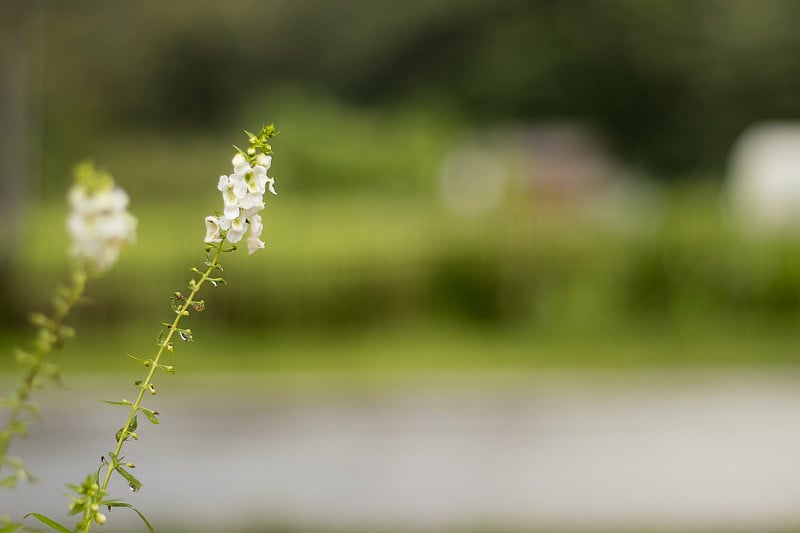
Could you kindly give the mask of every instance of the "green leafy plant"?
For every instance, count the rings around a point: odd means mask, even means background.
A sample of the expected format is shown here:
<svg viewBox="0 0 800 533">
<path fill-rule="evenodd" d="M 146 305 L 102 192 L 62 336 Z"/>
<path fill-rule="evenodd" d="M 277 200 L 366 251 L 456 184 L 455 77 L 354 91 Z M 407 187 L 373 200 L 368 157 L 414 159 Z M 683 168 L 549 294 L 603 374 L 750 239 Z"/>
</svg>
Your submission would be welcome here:
<svg viewBox="0 0 800 533">
<path fill-rule="evenodd" d="M 15 358 L 23 373 L 20 384 L 0 404 L 9 411 L 6 423 L 0 431 L 0 486 L 13 488 L 21 481 L 33 478 L 24 466 L 21 458 L 7 456 L 10 446 L 15 437 L 27 434 L 28 415 L 38 413 L 38 407 L 31 399 L 34 390 L 43 386 L 42 377 L 59 381 L 59 367 L 48 359 L 48 355 L 74 335 L 73 329 L 64 323 L 72 308 L 81 301 L 88 279 L 103 273 L 116 262 L 122 249 L 135 239 L 136 219 L 127 212 L 128 196 L 122 189 L 116 186 L 112 177 L 107 173 L 96 169 L 93 163 L 85 162 L 75 168 L 75 182 L 67 195 L 71 211 L 66 225 L 71 238 L 71 254 L 74 260 L 69 285 L 61 286 L 53 299 L 53 309 L 50 315 L 36 313 L 31 316 L 31 322 L 37 329 L 35 339 L 29 348 L 16 350 Z"/>
<path fill-rule="evenodd" d="M 272 124 L 262 128 L 258 134 L 247 132 L 249 146 L 244 150 L 237 147 L 233 161 L 233 174 L 221 176 L 217 187 L 223 198 L 223 210 L 206 217 L 205 256 L 203 268 L 191 267 L 192 276 L 188 283 L 188 292 L 175 291 L 169 298 L 173 319 L 163 322 L 153 357 L 128 356 L 145 367 L 145 377 L 134 382 L 136 394 L 134 399 L 109 400 L 105 403 L 126 408 L 128 412 L 125 422 L 114 436 L 115 448 L 102 456 L 100 467 L 78 484 L 69 485 L 72 501 L 69 508 L 70 515 L 79 516 L 78 523 L 72 529 L 42 514 L 32 513 L 26 515 L 59 532 L 88 533 L 93 524 L 102 525 L 108 520 L 104 511 L 118 507 L 131 509 L 138 514 L 149 531 L 153 532 L 153 527 L 141 512 L 130 504 L 115 498 L 108 498 L 108 485 L 115 473 L 123 478 L 133 492 L 141 490 L 144 484 L 130 472 L 136 466 L 121 455 L 127 442 L 140 439 L 137 433 L 140 413 L 151 424 L 159 424 L 159 411 L 144 405 L 145 399 L 158 393 L 153 380 L 156 373 L 174 373 L 174 366 L 164 362 L 175 350 L 176 341 L 187 343 L 194 341 L 192 329 L 182 326 L 182 320 L 193 312 L 205 311 L 205 301 L 198 298 L 199 291 L 208 283 L 216 287 L 226 283 L 222 275 L 224 269 L 220 262 L 222 254 L 236 251 L 238 243 L 244 241 L 250 254 L 264 247 L 264 242 L 260 239 L 263 227 L 260 211 L 264 209 L 264 195 L 268 191 L 275 195 L 274 180 L 266 175 L 271 163 L 272 150 L 269 141 L 278 133 Z"/>
</svg>

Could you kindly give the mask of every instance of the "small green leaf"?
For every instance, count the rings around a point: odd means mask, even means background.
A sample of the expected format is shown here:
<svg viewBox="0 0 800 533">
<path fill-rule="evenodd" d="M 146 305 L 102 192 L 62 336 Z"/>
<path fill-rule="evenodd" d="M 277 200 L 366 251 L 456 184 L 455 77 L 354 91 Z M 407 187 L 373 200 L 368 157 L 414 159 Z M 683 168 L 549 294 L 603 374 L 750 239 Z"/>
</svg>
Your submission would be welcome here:
<svg viewBox="0 0 800 533">
<path fill-rule="evenodd" d="M 10 425 L 9 424 L 8 428 L 12 433 L 16 433 L 22 435 L 27 435 L 27 430 L 28 424 L 26 420 L 20 420 Z"/>
<path fill-rule="evenodd" d="M 134 384 L 138 387 L 142 389 L 147 390 L 154 394 L 155 394 L 155 388 L 153 384 L 151 383 L 145 383 L 145 382 L 141 380 L 137 380 Z"/>
<path fill-rule="evenodd" d="M 144 364 L 145 367 L 149 367 L 152 363 L 152 359 L 144 359 L 140 358 L 128 353 L 124 354 L 132 359 L 140 362 Z M 162 339 L 160 337 L 159 339 L 159 343 L 160 343 Z"/>
<path fill-rule="evenodd" d="M 21 405 L 20 408 L 28 411 L 33 415 L 37 417 L 40 415 L 40 410 L 38 405 L 33 403 L 28 403 Z"/>
<path fill-rule="evenodd" d="M 23 521 L 26 517 L 32 516 L 52 529 L 61 533 L 72 533 L 68 528 L 57 522 L 45 516 L 38 513 L 29 513 L 23 517 Z"/>
<path fill-rule="evenodd" d="M 113 401 L 103 400 L 103 402 L 110 405 L 113 405 L 128 406 L 133 404 L 129 401 L 127 400 L 117 401 Z"/>
<path fill-rule="evenodd" d="M 116 469 L 123 477 L 127 481 L 130 488 L 134 492 L 138 492 L 142 487 L 142 483 L 134 476 L 129 472 L 123 468 L 117 465 Z"/>
<path fill-rule="evenodd" d="M 159 413 L 156 411 L 151 410 L 143 407 L 140 407 L 140 411 L 142 411 L 149 421 L 154 424 L 160 424 L 160 422 L 157 417 Z"/>
<path fill-rule="evenodd" d="M 175 373 L 175 371 L 174 366 L 170 365 L 157 364 L 157 368 L 158 368 L 163 371 L 169 373 Z"/>
<path fill-rule="evenodd" d="M 209 259 L 207 259 L 203 264 L 208 267 L 212 269 L 216 269 L 222 271 L 224 271 L 223 267 L 219 264 L 218 263 L 214 263 Z"/>
<path fill-rule="evenodd" d="M 137 418 L 135 415 L 133 419 L 126 432 L 124 427 L 119 429 L 115 436 L 116 441 L 120 443 L 120 440 L 126 440 L 129 436 L 134 438 L 135 441 L 138 438 L 132 433 L 136 430 L 138 423 Z"/>
<path fill-rule="evenodd" d="M 15 349 L 14 354 L 16 362 L 21 365 L 29 362 L 34 359 L 32 355 L 25 351 L 19 349 Z"/>
<path fill-rule="evenodd" d="M 34 313 L 29 316 L 30 323 L 35 326 L 47 326 L 53 321 L 41 313 Z"/>
<path fill-rule="evenodd" d="M 58 385 L 62 384 L 59 368 L 57 365 L 50 363 L 42 363 L 40 369 L 40 373 L 45 376 L 49 378 Z"/>
<path fill-rule="evenodd" d="M 141 519 L 144 523 L 148 529 L 150 533 L 154 533 L 154 528 L 140 511 L 129 503 L 113 501 L 103 501 L 100 505 L 106 505 L 110 507 L 121 507 L 130 509 L 134 511 Z"/>
</svg>

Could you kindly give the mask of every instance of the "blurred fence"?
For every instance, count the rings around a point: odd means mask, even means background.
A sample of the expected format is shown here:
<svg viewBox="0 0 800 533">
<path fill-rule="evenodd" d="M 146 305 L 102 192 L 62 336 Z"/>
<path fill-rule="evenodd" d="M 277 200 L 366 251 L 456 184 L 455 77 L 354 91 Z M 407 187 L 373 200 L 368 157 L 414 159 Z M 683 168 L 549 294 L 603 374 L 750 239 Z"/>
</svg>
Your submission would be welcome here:
<svg viewBox="0 0 800 533">
<path fill-rule="evenodd" d="M 434 204 L 406 202 L 385 203 L 367 198 L 326 198 L 297 203 L 285 198 L 274 204 L 267 250 L 249 259 L 243 251 L 224 260 L 229 286 L 206 293 L 210 310 L 196 320 L 255 329 L 363 327 L 401 320 L 454 320 L 487 326 L 570 329 L 655 323 L 735 323 L 742 320 L 794 323 L 800 311 L 800 241 L 789 239 L 753 239 L 739 234 L 726 221 L 710 193 L 678 196 L 653 208 L 643 219 L 622 225 L 597 220 L 584 213 L 560 214 L 538 211 L 528 204 L 508 205 L 492 214 L 467 218 L 450 215 Z M 191 266 L 202 262 L 201 230 L 195 220 L 172 212 L 172 220 L 155 210 L 142 217 L 141 240 L 110 275 L 91 283 L 91 305 L 83 307 L 76 320 L 95 326 L 148 322 L 168 311 L 168 294 L 185 288 Z M 43 225 L 60 223 L 56 217 L 41 215 L 29 224 L 34 239 L 16 259 L 13 281 L 7 288 L 15 319 L 5 322 L 6 328 L 20 323 L 29 310 L 44 306 L 65 264 L 61 242 Z"/>
</svg>

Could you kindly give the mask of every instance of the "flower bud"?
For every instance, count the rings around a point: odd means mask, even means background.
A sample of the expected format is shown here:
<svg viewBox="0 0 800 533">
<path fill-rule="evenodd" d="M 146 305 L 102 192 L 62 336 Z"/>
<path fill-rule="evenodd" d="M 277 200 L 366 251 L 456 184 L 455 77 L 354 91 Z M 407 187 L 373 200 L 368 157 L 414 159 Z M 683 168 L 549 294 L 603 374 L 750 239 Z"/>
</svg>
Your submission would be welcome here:
<svg viewBox="0 0 800 533">
<path fill-rule="evenodd" d="M 103 513 L 96 513 L 95 516 L 95 521 L 98 525 L 102 525 L 106 522 L 107 518 Z"/>
</svg>

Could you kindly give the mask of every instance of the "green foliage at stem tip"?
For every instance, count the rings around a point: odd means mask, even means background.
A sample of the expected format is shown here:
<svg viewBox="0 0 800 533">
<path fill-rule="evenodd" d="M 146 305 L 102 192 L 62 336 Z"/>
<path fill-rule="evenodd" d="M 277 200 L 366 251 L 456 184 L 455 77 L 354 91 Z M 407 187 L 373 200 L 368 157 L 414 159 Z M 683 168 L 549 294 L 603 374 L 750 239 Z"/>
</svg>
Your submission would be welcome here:
<svg viewBox="0 0 800 533">
<path fill-rule="evenodd" d="M 257 135 L 244 129 L 244 132 L 248 137 L 248 142 L 250 145 L 245 151 L 234 145 L 235 149 L 249 160 L 252 160 L 259 152 L 270 156 L 273 152 L 269 141 L 280 133 L 273 124 L 263 126 Z"/>
<path fill-rule="evenodd" d="M 91 161 L 85 161 L 75 166 L 73 171 L 75 182 L 85 188 L 87 191 L 92 192 L 110 189 L 114 186 L 114 179 L 108 172 L 96 168 L 95 163 Z"/>
</svg>

